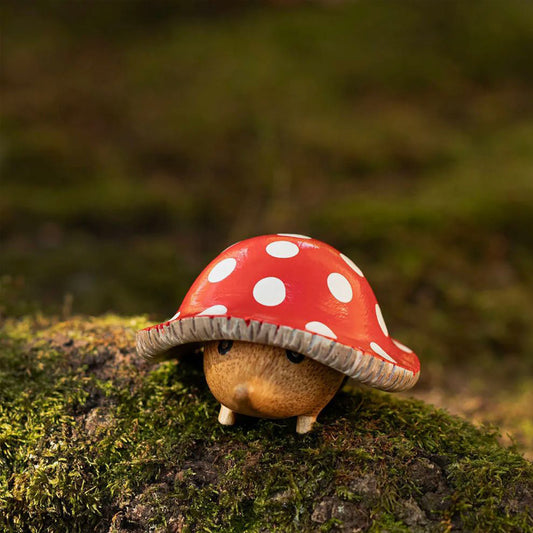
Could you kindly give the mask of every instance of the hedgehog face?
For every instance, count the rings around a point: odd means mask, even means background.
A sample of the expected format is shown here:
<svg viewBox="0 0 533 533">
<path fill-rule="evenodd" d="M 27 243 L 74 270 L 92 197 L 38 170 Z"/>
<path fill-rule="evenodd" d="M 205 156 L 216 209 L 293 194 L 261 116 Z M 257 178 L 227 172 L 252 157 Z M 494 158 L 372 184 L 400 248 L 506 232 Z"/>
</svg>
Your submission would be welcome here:
<svg viewBox="0 0 533 533">
<path fill-rule="evenodd" d="M 328 403 L 339 388 L 344 378 L 343 374 L 314 360 L 289 350 L 272 346 L 239 341 L 222 340 L 206 343 L 204 350 L 204 369 L 207 382 L 213 394 L 221 404 L 235 412 L 247 415 L 268 418 L 281 418 L 305 415 L 316 415 Z"/>
</svg>

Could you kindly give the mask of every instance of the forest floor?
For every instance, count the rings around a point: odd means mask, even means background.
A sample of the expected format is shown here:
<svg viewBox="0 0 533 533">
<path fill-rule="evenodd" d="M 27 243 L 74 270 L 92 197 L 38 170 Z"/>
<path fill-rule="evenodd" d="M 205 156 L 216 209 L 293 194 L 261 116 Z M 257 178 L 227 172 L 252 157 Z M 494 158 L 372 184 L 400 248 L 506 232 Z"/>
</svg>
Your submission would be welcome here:
<svg viewBox="0 0 533 533">
<path fill-rule="evenodd" d="M 297 435 L 294 420 L 272 421 L 240 418 L 235 426 L 225 427 L 217 424 L 217 403 L 207 389 L 198 357 L 152 364 L 138 357 L 133 348 L 136 329 L 146 325 L 146 319 L 109 316 L 99 318 L 75 317 L 63 323 L 42 318 L 7 320 L 0 329 L 0 520 L 2 531 L 30 531 L 163 532 L 228 530 L 235 531 L 393 531 L 397 532 L 494 531 L 533 531 L 533 465 L 514 450 L 500 446 L 493 432 L 476 429 L 469 423 L 419 401 L 368 390 L 339 393 L 319 417 L 319 422 L 309 434 Z"/>
</svg>

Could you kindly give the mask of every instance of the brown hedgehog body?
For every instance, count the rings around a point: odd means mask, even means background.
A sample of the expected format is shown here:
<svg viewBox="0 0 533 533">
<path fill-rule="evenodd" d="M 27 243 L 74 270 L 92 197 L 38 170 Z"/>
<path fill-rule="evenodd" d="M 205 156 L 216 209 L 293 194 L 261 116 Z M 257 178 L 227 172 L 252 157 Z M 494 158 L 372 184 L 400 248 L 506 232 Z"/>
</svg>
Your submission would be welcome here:
<svg viewBox="0 0 533 533">
<path fill-rule="evenodd" d="M 297 431 L 302 434 L 310 430 L 317 416 L 341 386 L 344 378 L 343 374 L 303 355 L 273 346 L 237 341 L 214 341 L 206 343 L 204 350 L 204 371 L 209 388 L 221 405 L 219 420 L 222 424 L 230 425 L 235 422 L 235 413 L 264 418 L 280 418 L 297 417 Z"/>
</svg>

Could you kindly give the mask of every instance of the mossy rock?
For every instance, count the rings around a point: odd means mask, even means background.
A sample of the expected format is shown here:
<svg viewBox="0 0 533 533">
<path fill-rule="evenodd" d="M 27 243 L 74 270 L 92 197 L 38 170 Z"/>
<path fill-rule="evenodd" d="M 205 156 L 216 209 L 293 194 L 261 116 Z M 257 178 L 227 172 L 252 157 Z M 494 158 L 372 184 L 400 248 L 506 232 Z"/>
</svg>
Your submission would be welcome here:
<svg viewBox="0 0 533 533">
<path fill-rule="evenodd" d="M 217 406 L 205 384 L 198 359 L 191 361 L 166 361 L 153 366 L 139 359 L 134 352 L 134 331 L 145 324 L 144 319 L 108 316 L 99 318 L 78 317 L 61 323 L 40 317 L 6 321 L 0 329 L 0 530 L 5 531 L 440 531 L 533 531 L 533 466 L 518 454 L 499 445 L 494 432 L 480 429 L 420 402 L 366 390 L 340 393 L 323 412 L 313 432 L 302 436 L 295 433 L 294 420 L 270 421 L 243 418 L 236 427 L 224 428 L 216 422 Z"/>
</svg>

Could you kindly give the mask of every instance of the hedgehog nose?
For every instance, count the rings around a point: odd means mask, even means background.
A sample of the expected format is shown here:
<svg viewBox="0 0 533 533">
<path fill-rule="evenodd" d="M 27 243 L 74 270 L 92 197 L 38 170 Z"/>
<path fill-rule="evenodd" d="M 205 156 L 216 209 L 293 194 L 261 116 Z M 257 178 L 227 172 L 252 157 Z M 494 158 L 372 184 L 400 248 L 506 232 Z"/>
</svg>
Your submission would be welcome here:
<svg viewBox="0 0 533 533">
<path fill-rule="evenodd" d="M 250 388 L 246 383 L 242 383 L 237 385 L 234 387 L 233 393 L 235 400 L 239 401 L 243 401 L 249 399 L 250 393 Z"/>
</svg>

